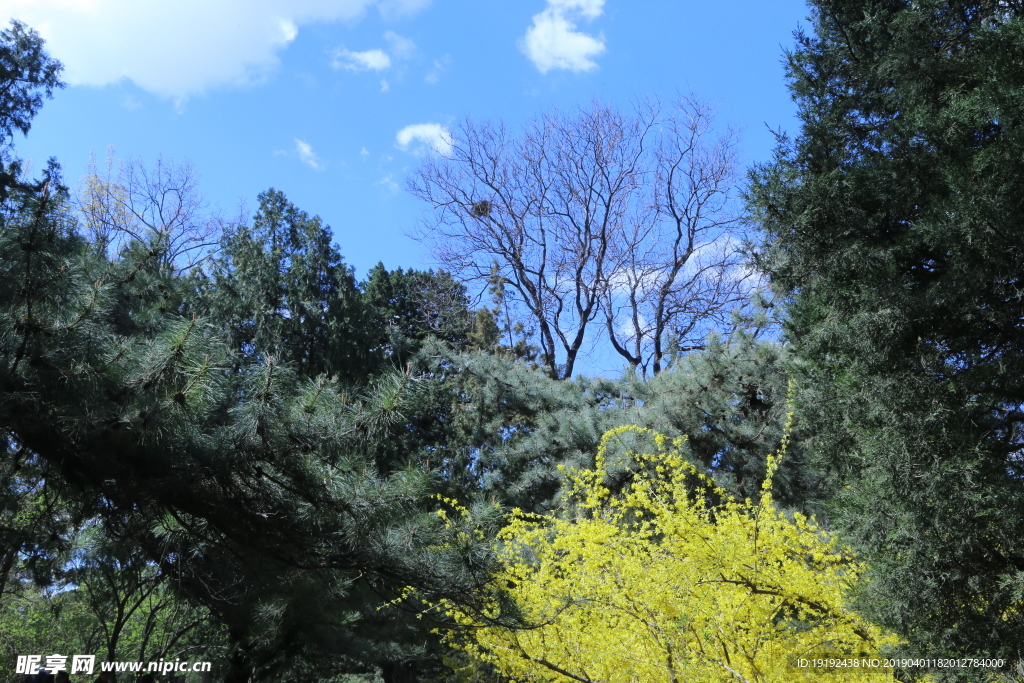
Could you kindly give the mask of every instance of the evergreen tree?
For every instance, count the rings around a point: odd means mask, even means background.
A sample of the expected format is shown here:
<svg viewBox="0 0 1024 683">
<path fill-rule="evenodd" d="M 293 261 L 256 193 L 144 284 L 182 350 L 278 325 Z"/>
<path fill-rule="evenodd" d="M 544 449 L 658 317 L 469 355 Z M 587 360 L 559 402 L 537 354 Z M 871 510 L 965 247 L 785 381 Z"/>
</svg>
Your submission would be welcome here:
<svg viewBox="0 0 1024 683">
<path fill-rule="evenodd" d="M 251 226 L 238 226 L 223 236 L 221 251 L 212 266 L 212 276 L 202 289 L 205 310 L 225 328 L 232 344 L 244 355 L 290 363 L 302 376 L 313 377 L 323 373 L 350 382 L 365 378 L 368 359 L 367 321 L 351 266 L 347 266 L 331 241 L 330 228 L 289 202 L 283 193 L 272 189 L 259 195 L 260 205 Z"/>
<path fill-rule="evenodd" d="M 405 368 L 411 356 L 417 351 L 428 336 L 434 336 L 457 349 L 465 346 L 471 322 L 471 313 L 465 287 L 445 271 L 388 270 L 380 262 L 371 270 L 363 288 L 363 302 L 370 320 L 369 326 L 376 336 L 371 343 L 381 362 L 389 362 L 393 367 Z"/>
<path fill-rule="evenodd" d="M 165 308 L 160 289 L 172 283 L 186 300 L 191 281 L 162 277 L 157 251 L 139 245 L 109 258 L 80 239 L 55 200 L 41 196 L 10 217 L 0 234 L 0 425 L 9 443 L 8 455 L 22 453 L 45 468 L 46 485 L 66 489 L 106 529 L 119 532 L 183 590 L 207 606 L 226 627 L 232 646 L 227 680 L 282 680 L 302 662 L 335 670 L 390 666 L 430 658 L 431 635 L 401 611 L 401 592 L 408 584 L 469 599 L 490 552 L 446 543 L 448 533 L 433 514 L 435 485 L 425 467 L 394 460 L 383 472 L 374 463 L 374 449 L 410 411 L 410 377 L 388 376 L 352 395 L 326 376 L 303 377 L 301 358 L 287 363 L 246 353 L 221 339 L 221 325 Z M 63 505 L 55 505 L 49 515 L 65 514 Z"/>
<path fill-rule="evenodd" d="M 797 33 L 797 46 L 788 56 L 788 75 L 803 127 L 794 141 L 783 139 L 775 161 L 754 171 L 749 200 L 766 239 L 759 259 L 787 304 L 786 334 L 804 365 L 802 412 L 815 436 L 808 446 L 821 457 L 834 491 L 835 519 L 875 574 L 864 607 L 910 641 L 910 651 L 929 656 L 983 654 L 1018 659 L 1024 652 L 1024 527 L 1021 455 L 1024 444 L 1024 235 L 1020 228 L 1024 212 L 1024 6 L 1019 2 L 908 0 L 813 0 L 813 34 Z"/>
<path fill-rule="evenodd" d="M 438 661 L 433 625 L 414 619 L 407 591 L 474 610 L 480 585 L 491 577 L 492 549 L 487 540 L 499 504 L 546 511 L 557 505 L 563 475 L 557 465 L 591 467 L 601 433 L 628 422 L 694 438 L 685 455 L 742 498 L 764 477 L 764 460 L 781 435 L 786 389 L 781 348 L 740 334 L 674 364 L 654 381 L 558 380 L 530 362 L 531 349 L 511 338 L 508 316 L 490 308 L 473 326 L 463 288 L 444 273 L 375 270 L 362 290 L 330 241 L 330 230 L 273 190 L 263 194 L 253 224 L 230 230 L 208 273 L 183 274 L 168 264 L 165 239 L 133 236 L 117 248 L 81 236 L 55 164 L 38 183 L 12 176 L 0 198 L 0 425 L 4 437 L 0 485 L 0 610 L 12 585 L 46 594 L 80 626 L 80 634 L 102 652 L 147 651 L 146 633 L 173 639 L 176 621 L 163 618 L 153 595 L 210 615 L 209 634 L 227 641 L 225 681 L 289 681 L 342 672 L 382 672 L 387 683 L 407 683 Z M 46 57 L 35 34 L 16 26 L 13 34 L 29 36 L 27 95 L 10 109 L 12 125 L 25 131 L 39 90 L 54 86 L 59 67 Z M 810 485 L 797 451 L 775 479 L 792 507 L 802 505 Z M 633 465 L 626 440 L 609 458 L 609 487 L 623 489 Z M 447 525 L 437 516 L 437 493 L 469 502 L 473 514 Z M 155 616 L 159 630 L 119 613 L 126 605 Z M 58 630 L 36 629 L 34 643 Z M 497 309 L 504 281 L 494 279 Z M 470 346 L 490 353 L 459 353 Z"/>
<path fill-rule="evenodd" d="M 20 177 L 21 167 L 20 162 L 14 158 L 9 147 L 15 131 L 26 135 L 30 129 L 32 119 L 41 107 L 44 97 L 51 97 L 54 89 L 65 87 L 59 76 L 64 67 L 60 62 L 51 58 L 45 53 L 42 40 L 38 33 L 17 20 L 12 20 L 10 28 L 0 31 L 0 97 L 0 201 L 6 198 L 9 188 L 13 186 L 25 186 L 25 179 Z"/>
<path fill-rule="evenodd" d="M 409 409 L 409 378 L 388 376 L 356 392 L 344 390 L 326 373 L 351 373 L 348 338 L 331 336 L 347 318 L 327 315 L 342 297 L 332 290 L 332 275 L 352 275 L 323 243 L 319 225 L 273 195 L 254 225 L 285 234 L 276 253 L 251 248 L 252 261 L 284 272 L 284 294 L 264 306 L 266 325 L 246 327 L 245 311 L 195 305 L 196 281 L 168 271 L 155 245 L 135 242 L 113 255 L 79 236 L 58 176 L 51 171 L 47 183 L 12 188 L 5 203 L 0 242 L 0 428 L 5 436 L 3 506 L 0 533 L 16 545 L 14 559 L 38 557 L 35 574 L 44 581 L 62 567 L 69 531 L 88 521 L 147 559 L 133 568 L 143 578 L 156 571 L 207 608 L 225 628 L 230 646 L 225 680 L 284 680 L 303 671 L 388 670 L 392 679 L 418 661 L 431 661 L 434 638 L 404 611 L 401 592 L 409 585 L 467 600 L 485 571 L 489 550 L 446 541 L 450 534 L 433 513 L 435 484 L 423 466 L 396 461 L 381 472 L 372 451 Z M 97 600 L 92 614 L 105 615 L 110 600 L 134 604 L 146 580 L 135 587 Z M 244 344 L 228 333 L 253 331 Z M 106 552 L 94 568 L 99 572 L 112 557 Z M 320 247 L 304 253 L 307 242 Z"/>
<path fill-rule="evenodd" d="M 435 448 L 436 461 L 455 498 L 478 492 L 507 506 L 544 513 L 558 505 L 564 478 L 561 467 L 590 468 L 603 432 L 627 423 L 657 429 L 673 437 L 688 436 L 687 456 L 705 472 L 713 473 L 724 488 L 741 499 L 755 494 L 764 478 L 766 458 L 781 438 L 788 391 L 787 356 L 782 347 L 739 331 L 727 339 L 712 339 L 707 348 L 676 360 L 669 368 L 648 381 L 631 374 L 619 380 L 579 377 L 570 381 L 554 379 L 540 367 L 502 354 L 468 353 L 458 355 L 428 343 L 413 368 L 435 375 L 452 387 L 453 411 L 446 439 Z M 777 499 L 788 508 L 808 508 L 820 494 L 820 482 L 807 465 L 800 444 L 794 445 L 775 480 Z M 610 453 L 609 470 L 616 476 L 624 476 L 631 464 L 628 443 L 622 442 Z"/>
<path fill-rule="evenodd" d="M 528 343 L 526 325 L 521 321 L 515 321 L 510 314 L 509 296 L 506 287 L 507 282 L 500 272 L 499 266 L 495 263 L 487 280 L 492 307 L 481 307 L 474 311 L 473 329 L 467 334 L 468 348 L 515 359 L 537 363 L 540 349 Z"/>
</svg>

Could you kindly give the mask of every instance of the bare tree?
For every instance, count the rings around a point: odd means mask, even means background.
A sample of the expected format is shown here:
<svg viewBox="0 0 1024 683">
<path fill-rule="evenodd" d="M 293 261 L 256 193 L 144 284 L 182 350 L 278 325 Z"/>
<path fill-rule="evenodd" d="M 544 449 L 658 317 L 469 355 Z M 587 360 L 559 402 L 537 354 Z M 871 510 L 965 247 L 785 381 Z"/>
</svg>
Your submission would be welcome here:
<svg viewBox="0 0 1024 683">
<path fill-rule="evenodd" d="M 109 149 L 105 167 L 101 173 L 94 159 L 90 160 L 78 200 L 78 208 L 84 220 L 85 227 L 94 242 L 117 253 L 132 242 L 142 243 L 158 250 L 160 261 L 173 271 L 179 273 L 193 268 L 209 255 L 211 248 L 218 244 L 221 233 L 229 223 L 219 216 L 209 213 L 207 204 L 198 189 L 198 174 L 189 161 L 177 164 L 159 158 L 152 169 L 133 157 L 123 162 L 114 158 Z"/>
<path fill-rule="evenodd" d="M 660 371 L 669 352 L 697 348 L 712 328 L 725 322 L 750 288 L 736 246 L 737 221 L 729 200 L 735 186 L 733 136 L 713 137 L 712 112 L 691 98 L 663 112 L 658 103 L 640 105 L 630 115 L 600 104 L 569 113 L 556 111 L 539 116 L 517 136 L 503 124 L 464 122 L 455 130 L 451 152 L 427 159 L 408 185 L 412 193 L 430 203 L 436 211 L 420 236 L 432 241 L 437 258 L 449 269 L 470 280 L 493 279 L 495 263 L 519 305 L 531 319 L 544 363 L 555 376 L 570 377 L 591 323 L 603 317 L 607 336 L 616 352 L 644 373 Z"/>
<path fill-rule="evenodd" d="M 605 289 L 605 318 L 609 339 L 617 352 L 645 373 L 661 371 L 666 354 L 701 349 L 709 332 L 729 326 L 733 311 L 748 301 L 757 282 L 741 256 L 737 217 L 731 202 L 736 184 L 733 135 L 713 138 L 713 112 L 693 99 L 685 101 L 660 122 L 658 138 L 652 144 L 646 197 L 640 201 L 646 206 L 647 215 L 637 215 L 614 246 L 624 250 L 614 258 L 618 266 L 611 286 Z"/>
</svg>

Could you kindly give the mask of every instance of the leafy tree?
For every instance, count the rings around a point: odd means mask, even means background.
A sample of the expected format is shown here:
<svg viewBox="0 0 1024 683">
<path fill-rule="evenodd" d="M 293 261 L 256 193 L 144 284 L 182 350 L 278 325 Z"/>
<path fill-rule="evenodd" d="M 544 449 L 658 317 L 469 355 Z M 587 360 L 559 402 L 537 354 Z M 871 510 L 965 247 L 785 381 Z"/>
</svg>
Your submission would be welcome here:
<svg viewBox="0 0 1024 683">
<path fill-rule="evenodd" d="M 894 640 L 848 609 L 845 597 L 863 569 L 812 521 L 798 513 L 791 519 L 776 509 L 769 489 L 772 466 L 756 500 L 732 501 L 678 451 L 683 439 L 672 440 L 634 427 L 622 427 L 604 435 L 594 469 L 569 472 L 571 514 L 563 516 L 516 513 L 500 535 L 502 566 L 493 583 L 507 592 L 524 627 L 503 623 L 500 599 L 475 614 L 452 604 L 445 606 L 464 628 L 449 635 L 449 641 L 470 655 L 478 668 L 492 667 L 512 680 L 622 682 L 644 681 L 761 682 L 773 681 L 882 680 L 877 671 L 804 669 L 794 666 L 800 657 L 872 657 Z M 607 483 L 610 476 L 604 457 L 610 442 L 631 433 L 653 441 L 653 452 L 635 456 L 631 480 L 617 495 Z M 721 502 L 708 503 L 708 493 Z"/>
<path fill-rule="evenodd" d="M 225 634 L 209 612 L 182 593 L 173 591 L 173 578 L 138 549 L 138 545 L 126 529 L 110 524 L 87 523 L 74 537 L 75 546 L 64 569 L 60 572 L 61 588 L 74 594 L 73 598 L 90 616 L 81 626 L 82 653 L 96 653 L 101 661 L 156 661 L 171 655 L 171 659 L 188 650 L 192 659 L 221 659 L 217 648 L 224 649 Z"/>
<path fill-rule="evenodd" d="M 63 501 L 54 483 L 50 482 L 46 464 L 37 460 L 25 449 L 8 442 L 4 456 L 0 463 L 0 550 L 0 609 L 8 604 L 8 596 L 17 595 L 22 581 L 29 580 L 45 587 L 53 582 L 53 576 L 61 555 L 69 547 L 69 537 L 82 510 L 77 506 Z"/>
<path fill-rule="evenodd" d="M 473 329 L 467 335 L 467 348 L 534 363 L 537 361 L 538 349 L 529 343 L 525 324 L 521 321 L 515 321 L 510 311 L 510 298 L 506 289 L 507 281 L 500 275 L 500 267 L 495 263 L 488 279 L 488 291 L 493 307 L 480 307 L 474 312 Z"/>
<path fill-rule="evenodd" d="M 26 135 L 29 131 L 32 119 L 42 106 L 44 95 L 50 98 L 54 89 L 64 86 L 59 77 L 64 65 L 45 54 L 43 42 L 37 32 L 16 20 L 11 20 L 11 27 L 0 31 L 0 79 L 5 85 L 0 96 L 0 129 L 3 133 L 4 144 L 8 143 L 15 129 Z"/>
<path fill-rule="evenodd" d="M 149 276 L 162 271 L 153 250 L 129 248 L 112 261 L 82 242 L 66 221 L 50 220 L 31 206 L 21 222 L 8 220 L 0 236 L 0 349 L 0 423 L 11 442 L 48 467 L 46 484 L 70 489 L 110 531 L 127 528 L 127 539 L 179 587 L 207 606 L 226 627 L 232 647 L 227 680 L 282 679 L 302 659 L 333 668 L 397 664 L 429 657 L 430 638 L 396 607 L 386 607 L 405 585 L 428 585 L 438 579 L 466 598 L 482 565 L 446 556 L 439 548 L 446 532 L 428 514 L 433 483 L 424 468 L 399 463 L 380 474 L 369 451 L 405 408 L 406 391 L 387 377 L 354 398 L 325 377 L 308 378 L 270 358 L 238 356 L 203 319 L 160 310 L 158 289 L 173 284 L 186 289 L 190 280 Z M 122 327 L 125 317 L 147 323 Z"/>
<path fill-rule="evenodd" d="M 162 171 L 137 176 L 137 205 L 130 176 L 94 178 L 87 195 L 84 235 L 55 165 L 38 182 L 10 181 L 0 204 L 0 428 L 3 434 L 0 504 L 0 608 L 6 624 L 29 612 L 37 621 L 23 641 L 71 632 L 45 623 L 54 614 L 73 615 L 77 641 L 103 652 L 162 652 L 207 635 L 226 646 L 224 680 L 234 683 L 381 671 L 388 683 L 403 683 L 435 667 L 439 641 L 413 614 L 407 589 L 472 610 L 477 588 L 490 577 L 493 549 L 486 539 L 496 521 L 496 502 L 542 511 L 555 506 L 565 477 L 558 464 L 590 468 L 602 432 L 623 422 L 666 423 L 666 431 L 695 434 L 686 457 L 742 496 L 751 495 L 765 468 L 766 447 L 779 432 L 785 384 L 778 347 L 740 337 L 674 363 L 654 381 L 556 380 L 529 363 L 529 347 L 504 339 L 517 331 L 500 309 L 471 327 L 464 289 L 447 274 L 376 269 L 362 289 L 330 240 L 329 229 L 274 190 L 263 193 L 253 222 L 230 227 L 206 271 L 185 272 L 193 227 L 205 236 L 206 225 L 153 214 L 152 194 L 174 185 Z M 436 493 L 459 498 L 474 507 L 472 519 L 446 526 L 434 514 Z M 626 444 L 609 455 L 610 485 L 625 491 L 637 466 Z M 792 481 L 791 500 L 802 505 L 806 480 L 797 466 L 777 478 Z M 498 309 L 512 279 L 490 272 Z M 189 206 L 194 196 L 185 191 L 167 206 Z M 458 353 L 471 346 L 491 353 Z M 40 50 L 35 63 L 51 64 Z"/>
<path fill-rule="evenodd" d="M 1024 524 L 1021 455 L 1024 444 L 1024 326 L 1022 208 L 1024 204 L 1024 70 L 1024 7 L 1018 2 L 814 0 L 813 34 L 797 33 L 797 46 L 788 56 L 789 79 L 803 125 L 798 138 L 783 141 L 774 162 L 754 171 L 750 202 L 766 240 L 759 259 L 787 306 L 786 334 L 806 373 L 801 410 L 834 491 L 834 518 L 874 574 L 863 606 L 875 617 L 907 638 L 914 653 L 987 654 L 1018 660 L 1024 652 Z"/>
<path fill-rule="evenodd" d="M 203 308 L 225 328 L 233 346 L 246 356 L 291 363 L 300 374 L 311 378 L 323 373 L 350 382 L 365 378 L 368 364 L 366 319 L 354 275 L 331 242 L 330 228 L 289 202 L 282 192 L 272 189 L 259 195 L 260 206 L 250 227 L 240 225 L 224 234 L 221 251 L 213 263 L 211 279 L 203 285 Z"/>
<path fill-rule="evenodd" d="M 5 662 L 4 672 L 0 677 L 5 683 L 21 683 L 25 677 L 15 673 L 11 663 L 16 662 L 19 655 L 34 654 L 89 654 L 94 651 L 88 648 L 88 632 L 95 627 L 85 606 L 73 591 L 55 591 L 33 582 L 27 573 L 19 576 L 19 585 L 17 590 L 9 595 L 0 609 L 0 654 Z"/>
<path fill-rule="evenodd" d="M 380 263 L 371 270 L 363 288 L 363 302 L 370 320 L 369 326 L 377 335 L 373 342 L 374 351 L 394 367 L 403 368 L 428 336 L 433 336 L 458 349 L 465 346 L 470 328 L 471 313 L 464 285 L 454 280 L 450 274 L 444 271 L 388 270 Z"/>
<path fill-rule="evenodd" d="M 153 661 L 176 658 L 214 661 L 216 670 L 223 671 L 226 634 L 209 612 L 181 593 L 174 591 L 168 578 L 131 543 L 114 553 L 102 550 L 98 546 L 111 546 L 109 532 L 93 521 L 72 538 L 80 546 L 62 554 L 63 562 L 52 574 L 52 583 L 43 586 L 25 561 L 16 563 L 14 574 L 17 584 L 0 606 L 0 653 L 11 662 L 17 655 L 52 653 L 94 654 L 98 661 Z M 2 680 L 20 681 L 19 677 Z"/>
<path fill-rule="evenodd" d="M 254 225 L 283 236 L 277 252 L 239 249 L 258 266 L 269 264 L 285 279 L 284 295 L 266 306 L 269 329 L 253 328 L 253 349 L 222 333 L 245 328 L 243 315 L 205 318 L 210 309 L 194 303 L 197 280 L 167 270 L 153 245 L 134 241 L 113 255 L 79 236 L 64 192 L 54 176 L 41 188 L 14 189 L 5 203 L 0 247 L 0 425 L 6 439 L 5 461 L 37 463 L 18 475 L 61 494 L 36 524 L 24 509 L 38 509 L 33 495 L 4 496 L 4 535 L 22 544 L 20 552 L 49 551 L 39 535 L 61 525 L 70 510 L 122 538 L 149 562 L 135 565 L 145 587 L 147 572 L 158 571 L 211 612 L 226 630 L 230 649 L 224 680 L 282 680 L 303 666 L 336 671 L 384 668 L 393 672 L 431 658 L 434 640 L 394 602 L 405 585 L 429 586 L 468 599 L 486 563 L 486 551 L 469 560 L 443 550 L 447 533 L 429 513 L 434 482 L 422 466 L 399 463 L 379 473 L 370 450 L 407 407 L 406 380 L 389 376 L 353 395 L 322 375 L 351 340 L 342 338 L 335 357 L 305 343 L 330 341 L 321 331 L 339 322 L 305 297 L 333 275 L 352 276 L 323 242 L 323 230 L 280 197 L 272 195 Z M 95 593 L 94 605 L 135 604 L 138 590 Z M 307 254 L 292 245 L 320 246 Z M 95 565 L 97 576 L 114 554 Z"/>
<path fill-rule="evenodd" d="M 0 605 L 7 603 L 8 594 L 18 595 L 21 582 L 29 580 L 44 588 L 53 584 L 74 529 L 90 514 L 91 506 L 70 495 L 68 483 L 55 477 L 57 467 L 41 458 L 5 427 L 0 429 L 4 441 L 0 466 L 0 549 Z M 1 266 L 5 274 L 19 273 L 21 283 L 5 280 L 0 286 L 0 302 L 21 309 L 21 315 L 9 323 L 0 335 L 14 367 L 27 364 L 34 350 L 26 338 L 37 322 L 38 308 L 29 303 L 36 292 L 60 300 L 67 292 L 51 280 L 47 271 L 54 263 L 37 264 L 32 248 L 41 243 L 59 250 L 73 250 L 82 244 L 69 233 L 73 224 L 67 215 L 67 191 L 60 183 L 59 168 L 52 164 L 41 182 L 25 182 L 21 176 L 3 190 L 6 198 L 0 205 L 0 242 L 7 248 Z M 11 387 L 1 384 L 5 402 L 12 399 Z M 22 253 L 11 253 L 12 246 Z"/>
<path fill-rule="evenodd" d="M 60 77 L 63 66 L 60 62 L 49 57 L 44 51 L 43 42 L 38 33 L 19 21 L 12 19 L 10 27 L 0 32 L 0 98 L 0 194 L 0 201 L 6 198 L 9 187 L 24 184 L 24 179 L 20 177 L 20 163 L 12 157 L 9 146 L 15 131 L 27 134 L 31 126 L 31 121 L 42 105 L 44 96 L 51 97 L 53 90 L 65 86 Z"/>
</svg>

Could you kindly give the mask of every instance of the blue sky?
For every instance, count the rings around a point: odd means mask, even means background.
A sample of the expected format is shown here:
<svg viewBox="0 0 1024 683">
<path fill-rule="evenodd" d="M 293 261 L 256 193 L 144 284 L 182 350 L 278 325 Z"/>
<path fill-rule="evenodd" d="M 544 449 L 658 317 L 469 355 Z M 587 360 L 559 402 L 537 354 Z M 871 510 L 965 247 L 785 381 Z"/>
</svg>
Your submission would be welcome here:
<svg viewBox="0 0 1024 683">
<path fill-rule="evenodd" d="M 429 249 L 408 237 L 428 209 L 405 192 L 405 180 L 432 146 L 443 145 L 445 130 L 466 115 L 478 120 L 502 118 L 515 127 L 547 107 L 569 108 L 595 98 L 625 107 L 637 97 L 693 94 L 717 107 L 720 122 L 740 129 L 743 165 L 768 159 L 774 142 L 767 127 L 796 130 L 795 110 L 784 82 L 780 56 L 808 12 L 801 0 L 697 2 L 598 0 L 225 0 L 0 0 L 0 10 L 35 27 L 47 40 L 50 53 L 65 62 L 68 87 L 46 103 L 27 138 L 15 140 L 20 154 L 40 167 L 51 154 L 61 162 L 72 185 L 81 177 L 91 152 L 102 160 L 111 145 L 119 157 L 190 159 L 198 171 L 205 196 L 229 215 L 242 201 L 253 211 L 258 193 L 272 186 L 285 192 L 295 204 L 330 223 L 342 253 L 361 278 L 378 260 L 390 268 L 432 266 Z"/>
</svg>

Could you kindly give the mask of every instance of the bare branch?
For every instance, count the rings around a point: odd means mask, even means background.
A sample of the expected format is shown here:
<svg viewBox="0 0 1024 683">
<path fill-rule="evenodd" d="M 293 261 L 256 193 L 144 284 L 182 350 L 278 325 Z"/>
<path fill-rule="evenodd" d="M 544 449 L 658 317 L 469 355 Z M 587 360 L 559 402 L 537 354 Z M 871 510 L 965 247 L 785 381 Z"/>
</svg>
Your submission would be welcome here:
<svg viewBox="0 0 1024 683">
<path fill-rule="evenodd" d="M 210 256 L 225 229 L 239 222 L 209 213 L 207 203 L 198 189 L 198 174 L 189 161 L 176 164 L 159 159 L 151 169 L 137 159 L 117 160 L 110 149 L 103 169 L 99 170 L 94 158 L 90 161 L 78 198 L 77 206 L 92 242 L 116 253 L 136 242 L 158 251 L 160 262 L 175 273 L 187 272 Z"/>
<path fill-rule="evenodd" d="M 463 122 L 455 132 L 451 153 L 426 160 L 409 184 L 410 192 L 432 205 L 434 213 L 418 237 L 429 240 L 443 266 L 466 279 L 485 282 L 494 277 L 495 262 L 521 314 L 531 319 L 544 362 L 554 376 L 570 378 L 579 352 L 588 341 L 588 326 L 603 316 L 606 334 L 616 352 L 643 372 L 657 373 L 673 350 L 696 347 L 713 328 L 727 326 L 733 309 L 746 303 L 754 283 L 738 252 L 738 220 L 731 207 L 735 186 L 734 138 L 730 134 L 713 140 L 711 111 L 689 98 L 663 113 L 658 102 L 639 105 L 629 114 L 595 102 L 590 107 L 570 112 L 553 111 L 537 117 L 517 136 L 501 124 Z"/>
</svg>

